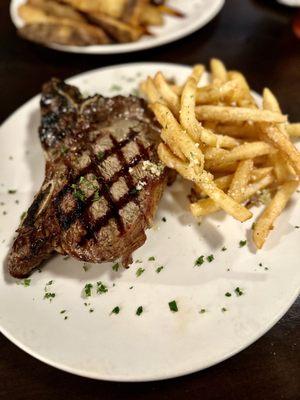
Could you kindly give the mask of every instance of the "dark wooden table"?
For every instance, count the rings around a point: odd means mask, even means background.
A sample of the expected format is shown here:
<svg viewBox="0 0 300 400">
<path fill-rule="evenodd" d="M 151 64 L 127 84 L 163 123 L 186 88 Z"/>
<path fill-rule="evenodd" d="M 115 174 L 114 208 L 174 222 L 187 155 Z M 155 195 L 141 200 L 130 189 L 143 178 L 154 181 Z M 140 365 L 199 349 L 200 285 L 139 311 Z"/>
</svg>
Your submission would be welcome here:
<svg viewBox="0 0 300 400">
<path fill-rule="evenodd" d="M 8 12 L 9 0 L 0 0 L 0 122 L 39 91 L 43 82 L 53 76 L 65 78 L 81 72 L 107 65 L 135 61 L 165 61 L 190 64 L 207 61 L 214 55 L 224 60 L 228 67 L 242 70 L 248 78 L 253 88 L 259 91 L 265 86 L 272 87 L 292 121 L 300 120 L 300 41 L 292 34 L 291 25 L 293 10 L 277 5 L 275 1 L 228 0 L 220 15 L 203 29 L 178 42 L 159 48 L 126 55 L 102 56 L 75 55 L 56 52 L 25 42 L 17 37 Z M 300 400 L 300 303 L 299 299 L 280 322 L 258 341 L 238 355 L 212 368 L 189 376 L 162 382 L 131 384 L 111 383 L 90 380 L 70 375 L 43 364 L 21 351 L 4 337 L 0 335 L 0 399 L 24 400 L 73 399 L 89 400 L 96 399 L 178 399 L 191 398 L 230 400 L 273 399 Z"/>
</svg>

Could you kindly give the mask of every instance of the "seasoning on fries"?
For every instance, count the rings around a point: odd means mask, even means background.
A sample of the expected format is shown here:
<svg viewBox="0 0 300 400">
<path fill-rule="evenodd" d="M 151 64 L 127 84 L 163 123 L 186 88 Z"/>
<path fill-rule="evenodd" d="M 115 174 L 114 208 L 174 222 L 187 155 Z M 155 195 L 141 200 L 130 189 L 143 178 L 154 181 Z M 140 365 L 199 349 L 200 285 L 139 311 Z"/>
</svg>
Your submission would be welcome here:
<svg viewBox="0 0 300 400">
<path fill-rule="evenodd" d="M 183 85 L 172 84 L 160 71 L 154 76 L 141 83 L 140 88 L 148 100 L 152 109 L 163 129 L 161 135 L 162 142 L 158 148 L 159 157 L 166 166 L 177 171 L 180 175 L 194 183 L 194 190 L 197 200 L 189 205 L 194 217 L 202 217 L 222 209 L 242 223 L 254 216 L 249 209 L 256 199 L 262 199 L 262 192 L 268 200 L 264 210 L 253 225 L 253 242 L 258 249 L 262 248 L 277 218 L 283 211 L 292 195 L 298 187 L 300 171 L 300 153 L 289 138 L 300 136 L 300 123 L 289 123 L 286 115 L 283 115 L 278 101 L 272 92 L 266 88 L 263 92 L 263 105 L 260 109 L 255 101 L 245 77 L 239 71 L 228 71 L 220 60 L 213 59 L 210 64 L 211 72 L 209 85 L 199 86 L 199 80 L 205 72 L 204 65 L 196 65 Z"/>
</svg>

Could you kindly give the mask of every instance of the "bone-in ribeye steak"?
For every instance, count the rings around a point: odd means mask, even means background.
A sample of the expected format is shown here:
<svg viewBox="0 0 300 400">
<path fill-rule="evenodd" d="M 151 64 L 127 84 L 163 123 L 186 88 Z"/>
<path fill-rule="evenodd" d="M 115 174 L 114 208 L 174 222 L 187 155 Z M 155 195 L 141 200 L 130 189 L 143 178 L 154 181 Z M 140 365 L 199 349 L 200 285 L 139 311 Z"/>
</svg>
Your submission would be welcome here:
<svg viewBox="0 0 300 400">
<path fill-rule="evenodd" d="M 66 84 L 58 79 L 54 79 L 44 85 L 41 100 L 41 124 L 39 132 L 46 159 L 45 179 L 18 231 L 18 235 L 13 245 L 8 262 L 9 273 L 17 278 L 25 277 L 44 260 L 56 252 L 90 262 L 113 261 L 120 258 L 125 266 L 132 262 L 131 253 L 146 241 L 145 229 L 151 224 L 167 180 L 167 173 L 159 162 L 156 150 L 159 139 L 159 128 L 152 113 L 143 100 L 133 96 L 106 98 L 99 95 L 84 99 L 77 88 Z"/>
</svg>

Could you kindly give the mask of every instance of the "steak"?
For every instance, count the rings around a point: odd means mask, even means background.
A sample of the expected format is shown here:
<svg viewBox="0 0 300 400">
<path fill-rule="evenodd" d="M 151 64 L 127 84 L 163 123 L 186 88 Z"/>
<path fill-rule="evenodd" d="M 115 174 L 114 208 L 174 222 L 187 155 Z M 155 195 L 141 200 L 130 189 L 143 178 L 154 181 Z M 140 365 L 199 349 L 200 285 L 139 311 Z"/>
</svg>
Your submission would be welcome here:
<svg viewBox="0 0 300 400">
<path fill-rule="evenodd" d="M 18 278 L 25 277 L 55 252 L 88 262 L 99 262 L 120 260 L 125 267 L 132 263 L 132 252 L 141 246 L 146 240 L 145 231 L 151 224 L 167 180 L 167 172 L 159 162 L 156 150 L 159 140 L 160 129 L 152 112 L 148 109 L 144 100 L 134 96 L 106 98 L 100 95 L 84 98 L 77 88 L 57 79 L 53 79 L 43 86 L 41 101 L 41 123 L 39 133 L 46 160 L 45 179 L 17 232 L 8 261 L 8 268 L 11 275 Z"/>
</svg>

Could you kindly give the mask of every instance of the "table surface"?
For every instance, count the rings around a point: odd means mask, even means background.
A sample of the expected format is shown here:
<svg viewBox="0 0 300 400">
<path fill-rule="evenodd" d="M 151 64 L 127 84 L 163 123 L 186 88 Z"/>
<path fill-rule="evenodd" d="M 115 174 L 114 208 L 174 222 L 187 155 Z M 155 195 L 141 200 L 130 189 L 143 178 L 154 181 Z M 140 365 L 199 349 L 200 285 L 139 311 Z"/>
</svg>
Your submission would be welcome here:
<svg viewBox="0 0 300 400">
<path fill-rule="evenodd" d="M 243 71 L 254 89 L 260 92 L 265 85 L 272 88 L 292 121 L 300 120 L 299 104 L 300 82 L 300 42 L 293 34 L 291 27 L 294 10 L 276 4 L 275 0 L 227 0 L 222 12 L 208 25 L 194 34 L 175 43 L 158 48 L 126 55 L 79 55 L 59 53 L 24 41 L 18 38 L 9 17 L 9 0 L 1 0 L 0 7 L 0 92 L 2 98 L 0 104 L 0 123 L 26 101 L 39 92 L 43 82 L 54 76 L 65 78 L 84 71 L 112 64 L 137 61 L 163 61 L 188 64 L 207 63 L 212 56 L 221 58 L 229 68 Z M 0 398 L 42 400 L 63 398 L 64 394 L 70 399 L 136 399 L 177 399 L 192 398 L 229 400 L 280 399 L 297 400 L 300 396 L 300 303 L 299 298 L 282 320 L 258 341 L 236 356 L 210 369 L 181 378 L 159 382 L 130 384 L 95 381 L 71 375 L 55 369 L 40 362 L 23 352 L 0 335 Z"/>
</svg>

